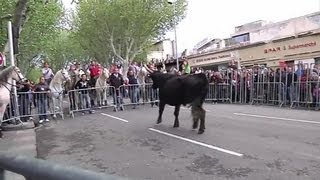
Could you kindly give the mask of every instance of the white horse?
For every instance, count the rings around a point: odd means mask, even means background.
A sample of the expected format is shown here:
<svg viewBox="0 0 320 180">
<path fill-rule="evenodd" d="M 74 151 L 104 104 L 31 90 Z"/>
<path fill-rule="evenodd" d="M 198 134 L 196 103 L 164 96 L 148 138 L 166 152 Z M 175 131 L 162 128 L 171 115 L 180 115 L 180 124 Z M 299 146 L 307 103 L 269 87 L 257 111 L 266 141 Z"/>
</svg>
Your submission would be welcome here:
<svg viewBox="0 0 320 180">
<path fill-rule="evenodd" d="M 11 66 L 1 71 L 0 72 L 0 115 L 0 138 L 2 137 L 1 128 L 1 126 L 3 119 L 4 114 L 7 106 L 10 102 L 11 91 L 13 84 L 13 80 L 18 81 L 22 81 L 25 79 L 23 75 L 21 73 L 19 68 L 14 66 Z"/>
<path fill-rule="evenodd" d="M 108 87 L 107 80 L 109 77 L 109 70 L 107 68 L 103 68 L 103 70 L 100 76 L 97 78 L 95 86 L 96 88 L 97 102 L 98 106 L 102 106 L 107 105 L 107 91 Z"/>
<path fill-rule="evenodd" d="M 147 70 L 143 65 L 138 72 L 137 75 L 138 84 L 140 85 L 140 90 L 143 100 L 143 102 L 147 102 L 148 100 L 148 94 L 149 94 L 146 89 L 145 84 L 146 84 L 145 81 L 148 74 L 148 71 Z"/>
<path fill-rule="evenodd" d="M 62 69 L 58 71 L 53 78 L 50 83 L 49 88 L 51 92 L 51 96 L 53 104 L 52 113 L 53 111 L 53 117 L 56 118 L 56 110 L 59 110 L 61 113 L 62 120 L 64 118 L 63 114 L 63 108 L 62 104 L 63 100 L 63 85 L 65 81 L 70 81 L 71 79 L 69 74 L 67 70 L 66 69 Z M 58 100 L 58 107 L 56 107 L 56 100 Z M 61 107 L 62 109 L 60 109 Z"/>
</svg>

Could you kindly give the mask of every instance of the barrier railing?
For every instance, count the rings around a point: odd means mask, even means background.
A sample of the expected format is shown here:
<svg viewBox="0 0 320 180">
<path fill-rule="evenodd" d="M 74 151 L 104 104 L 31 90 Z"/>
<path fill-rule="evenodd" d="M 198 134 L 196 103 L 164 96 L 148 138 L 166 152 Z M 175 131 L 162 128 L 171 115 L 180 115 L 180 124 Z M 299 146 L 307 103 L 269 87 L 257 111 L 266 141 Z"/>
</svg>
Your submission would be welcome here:
<svg viewBox="0 0 320 180">
<path fill-rule="evenodd" d="M 105 87 L 93 88 L 81 89 L 77 89 L 68 91 L 69 103 L 69 112 L 72 117 L 74 117 L 74 113 L 76 112 L 80 112 L 85 115 L 85 112 L 92 113 L 94 109 L 98 109 L 105 108 L 113 107 L 115 111 L 117 111 L 117 107 L 115 89 L 113 86 L 107 86 Z"/>
<path fill-rule="evenodd" d="M 283 83 L 275 82 L 254 82 L 251 89 L 250 90 L 251 101 L 251 105 L 255 103 L 263 104 L 267 104 L 278 105 L 281 107 L 284 103 L 285 87 Z"/>
<path fill-rule="evenodd" d="M 230 94 L 231 91 L 230 86 L 229 84 L 221 83 L 218 84 L 212 83 L 210 84 L 209 85 L 209 89 L 206 97 L 206 101 L 210 101 L 215 103 L 220 102 L 227 102 L 231 103 Z"/>
<path fill-rule="evenodd" d="M 152 84 L 142 84 L 138 85 L 123 85 L 121 86 L 116 90 L 118 106 L 122 109 L 124 109 L 124 105 L 125 106 L 131 105 L 133 109 L 135 109 L 137 105 L 148 104 L 155 105 L 158 103 L 159 95 L 158 90 L 152 88 Z"/>
<path fill-rule="evenodd" d="M 55 118 L 58 113 L 64 120 L 63 104 L 62 99 L 62 95 L 60 95 L 56 98 L 52 99 L 52 94 L 49 92 L 28 92 L 18 92 L 17 95 L 18 103 L 17 108 L 11 96 L 11 103 L 7 107 L 2 123 L 9 123 L 13 121 L 15 125 L 17 120 L 21 124 L 29 120 L 37 119 L 41 122 L 49 119 L 49 116 L 54 116 Z"/>
<path fill-rule="evenodd" d="M 258 71 L 247 75 L 240 72 L 226 72 L 222 74 L 219 83 L 210 83 L 206 101 L 218 103 L 257 104 L 263 105 L 284 106 L 292 108 L 301 107 L 318 110 L 320 106 L 320 78 L 316 75 L 312 75 L 308 72 L 303 76 L 290 73 L 277 72 L 268 74 Z M 152 84 L 143 84 L 141 85 L 123 85 L 117 88 L 110 86 L 98 88 L 92 88 L 80 90 L 72 90 L 68 91 L 68 99 L 69 112 L 74 118 L 74 113 L 79 112 L 84 113 L 88 112 L 91 113 L 94 109 L 98 109 L 112 107 L 115 111 L 119 110 L 124 110 L 124 106 L 132 106 L 134 109 L 137 105 L 146 104 L 156 105 L 159 101 L 159 91 L 152 88 Z M 52 95 L 46 92 L 18 92 L 18 104 L 16 108 L 15 102 L 11 102 L 7 107 L 2 123 L 10 121 L 14 122 L 18 121 L 22 122 L 37 117 L 44 119 L 50 115 L 60 114 L 63 120 L 65 102 L 59 102 L 57 97 L 54 106 L 53 102 Z"/>
<path fill-rule="evenodd" d="M 299 81 L 301 82 L 296 82 L 291 85 L 287 92 L 289 95 L 291 102 L 290 106 L 291 108 L 304 106 L 305 107 L 310 108 L 310 106 L 312 106 L 319 110 L 320 102 L 320 86 L 319 81 Z"/>
<path fill-rule="evenodd" d="M 23 176 L 27 180 L 86 180 L 124 180 L 125 178 L 116 177 L 116 176 L 107 175 L 100 173 L 96 173 L 91 171 L 85 170 L 78 168 L 73 168 L 60 165 L 56 164 L 46 161 L 38 159 L 25 157 L 20 155 L 16 156 L 14 155 L 4 154 L 0 153 L 0 180 L 9 180 L 6 174 L 6 170 Z"/>
</svg>

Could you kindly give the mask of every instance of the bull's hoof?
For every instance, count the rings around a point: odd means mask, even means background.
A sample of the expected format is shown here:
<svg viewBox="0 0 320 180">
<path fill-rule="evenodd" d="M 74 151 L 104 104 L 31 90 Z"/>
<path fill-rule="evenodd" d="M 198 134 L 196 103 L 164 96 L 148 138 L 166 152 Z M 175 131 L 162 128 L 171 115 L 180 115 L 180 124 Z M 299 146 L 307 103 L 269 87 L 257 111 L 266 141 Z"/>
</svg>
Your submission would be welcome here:
<svg viewBox="0 0 320 180">
<path fill-rule="evenodd" d="M 173 128 L 178 128 L 179 126 L 179 124 L 174 124 Z"/>
<path fill-rule="evenodd" d="M 199 129 L 198 134 L 203 134 L 204 132 L 204 130 L 200 130 Z"/>
<path fill-rule="evenodd" d="M 163 120 L 157 120 L 157 124 L 160 124 L 162 121 Z"/>
</svg>

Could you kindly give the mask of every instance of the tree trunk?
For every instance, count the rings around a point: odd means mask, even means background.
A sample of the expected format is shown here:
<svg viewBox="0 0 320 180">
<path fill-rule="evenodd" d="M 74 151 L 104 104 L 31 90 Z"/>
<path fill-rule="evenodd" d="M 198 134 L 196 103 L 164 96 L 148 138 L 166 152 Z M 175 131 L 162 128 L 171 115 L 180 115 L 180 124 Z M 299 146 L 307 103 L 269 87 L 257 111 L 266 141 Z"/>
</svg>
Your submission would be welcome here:
<svg viewBox="0 0 320 180">
<path fill-rule="evenodd" d="M 16 6 L 13 17 L 12 23 L 12 27 L 16 27 L 19 28 L 19 31 L 17 35 L 19 35 L 21 31 L 21 27 L 23 26 L 26 15 L 27 4 L 28 0 L 19 0 L 16 4 Z M 9 42 L 7 42 L 5 46 L 4 52 L 7 53 L 9 53 Z M 16 38 L 19 39 L 19 36 Z M 18 44 L 18 41 L 17 42 Z"/>
<path fill-rule="evenodd" d="M 129 60 L 125 59 L 123 61 L 123 73 L 122 71 L 123 75 L 123 78 L 126 79 L 127 79 L 127 74 L 129 66 L 128 61 Z"/>
</svg>

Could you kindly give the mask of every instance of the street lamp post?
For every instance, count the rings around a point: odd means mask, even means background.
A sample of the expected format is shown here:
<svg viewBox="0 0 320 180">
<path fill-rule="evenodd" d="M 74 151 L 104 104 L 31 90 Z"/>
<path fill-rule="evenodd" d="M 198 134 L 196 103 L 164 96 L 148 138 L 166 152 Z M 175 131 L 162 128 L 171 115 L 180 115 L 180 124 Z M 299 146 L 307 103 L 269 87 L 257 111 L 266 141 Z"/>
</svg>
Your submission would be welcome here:
<svg viewBox="0 0 320 180">
<path fill-rule="evenodd" d="M 177 39 L 176 24 L 175 18 L 176 14 L 176 3 L 172 0 L 171 1 L 169 0 L 168 3 L 173 5 L 174 17 L 174 25 L 175 23 L 174 28 L 175 44 L 175 52 L 176 66 L 178 72 L 179 70 L 179 65 L 178 52 Z"/>
</svg>

